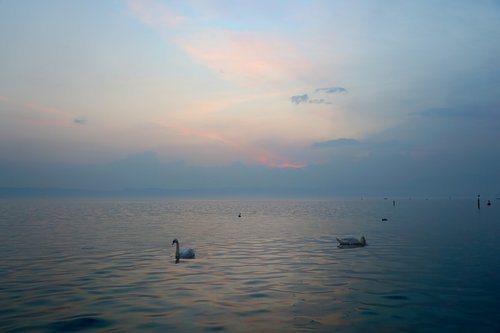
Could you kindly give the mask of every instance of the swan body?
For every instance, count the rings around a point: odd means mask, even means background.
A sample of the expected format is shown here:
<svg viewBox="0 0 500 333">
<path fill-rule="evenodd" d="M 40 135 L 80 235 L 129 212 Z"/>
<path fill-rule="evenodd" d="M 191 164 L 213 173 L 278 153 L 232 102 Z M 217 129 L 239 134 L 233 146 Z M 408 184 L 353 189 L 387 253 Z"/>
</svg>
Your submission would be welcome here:
<svg viewBox="0 0 500 333">
<path fill-rule="evenodd" d="M 340 238 L 336 238 L 339 243 L 338 247 L 363 247 L 367 244 L 364 236 L 363 236 L 359 239 L 358 239 L 354 237 L 349 237 L 338 239 Z"/>
<path fill-rule="evenodd" d="M 194 249 L 190 248 L 186 248 L 180 249 L 179 242 L 177 239 L 174 239 L 172 243 L 172 247 L 175 243 L 176 247 L 175 257 L 176 259 L 176 263 L 178 263 L 180 259 L 191 259 L 195 258 L 195 253 Z"/>
</svg>

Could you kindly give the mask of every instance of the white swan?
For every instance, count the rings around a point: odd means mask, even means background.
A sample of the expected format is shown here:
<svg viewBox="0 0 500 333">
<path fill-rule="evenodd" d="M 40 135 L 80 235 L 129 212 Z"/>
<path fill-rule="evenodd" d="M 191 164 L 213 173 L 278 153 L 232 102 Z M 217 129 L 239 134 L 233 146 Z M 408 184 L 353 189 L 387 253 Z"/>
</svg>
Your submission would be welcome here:
<svg viewBox="0 0 500 333">
<path fill-rule="evenodd" d="M 354 237 L 349 237 L 338 239 L 340 238 L 336 238 L 339 243 L 338 247 L 340 248 L 343 247 L 364 247 L 367 243 L 366 244 L 366 239 L 363 235 L 360 239 L 358 239 Z"/>
<path fill-rule="evenodd" d="M 180 250 L 179 245 L 179 241 L 176 239 L 174 239 L 172 243 L 172 247 L 175 243 L 176 247 L 176 251 L 175 253 L 176 263 L 180 262 L 179 261 L 179 259 L 191 259 L 195 258 L 195 251 L 191 248 L 184 248 Z"/>
</svg>

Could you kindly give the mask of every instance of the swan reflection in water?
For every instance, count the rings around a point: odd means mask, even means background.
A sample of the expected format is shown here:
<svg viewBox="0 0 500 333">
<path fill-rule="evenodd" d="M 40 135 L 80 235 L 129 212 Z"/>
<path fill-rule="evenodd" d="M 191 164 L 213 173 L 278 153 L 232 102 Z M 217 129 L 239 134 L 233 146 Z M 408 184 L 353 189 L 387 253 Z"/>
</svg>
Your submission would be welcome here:
<svg viewBox="0 0 500 333">
<path fill-rule="evenodd" d="M 354 237 L 349 237 L 338 239 L 340 238 L 336 238 L 339 243 L 338 247 L 340 248 L 349 247 L 363 247 L 367 245 L 366 239 L 363 235 L 360 239 L 358 239 Z"/>
<path fill-rule="evenodd" d="M 174 239 L 172 243 L 172 247 L 175 243 L 176 247 L 175 258 L 176 259 L 175 263 L 179 263 L 180 258 L 181 259 L 191 259 L 195 258 L 195 253 L 194 249 L 190 248 L 186 248 L 180 249 L 179 243 L 178 239 Z"/>
</svg>

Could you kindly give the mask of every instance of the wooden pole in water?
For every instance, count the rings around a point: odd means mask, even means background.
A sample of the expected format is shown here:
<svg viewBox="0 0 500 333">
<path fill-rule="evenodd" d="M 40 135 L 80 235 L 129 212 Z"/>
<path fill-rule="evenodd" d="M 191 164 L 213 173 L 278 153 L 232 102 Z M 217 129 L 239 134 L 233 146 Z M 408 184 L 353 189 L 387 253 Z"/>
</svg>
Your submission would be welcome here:
<svg viewBox="0 0 500 333">
<path fill-rule="evenodd" d="M 478 197 L 477 195 L 478 198 L 477 203 L 477 208 L 480 209 L 480 196 L 478 193 Z"/>
</svg>

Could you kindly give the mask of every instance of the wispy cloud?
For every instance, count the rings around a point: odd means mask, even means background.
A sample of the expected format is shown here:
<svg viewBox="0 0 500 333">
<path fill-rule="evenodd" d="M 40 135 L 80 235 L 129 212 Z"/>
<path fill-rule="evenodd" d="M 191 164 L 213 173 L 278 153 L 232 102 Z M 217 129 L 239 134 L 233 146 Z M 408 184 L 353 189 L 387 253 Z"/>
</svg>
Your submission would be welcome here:
<svg viewBox="0 0 500 333">
<path fill-rule="evenodd" d="M 424 117 L 449 118 L 459 118 L 474 119 L 478 119 L 483 117 L 492 115 L 491 111 L 480 106 L 463 106 L 459 107 L 454 107 L 434 108 L 423 111 L 415 112 L 410 113 L 410 115 Z"/>
<path fill-rule="evenodd" d="M 243 80 L 262 80 L 269 81 L 285 79 L 290 77 L 290 73 L 305 73 L 309 71 L 308 63 L 301 57 L 293 44 L 280 36 L 272 35 L 263 35 L 256 32 L 246 32 L 223 29 L 213 29 L 210 28 L 187 33 L 180 38 L 173 38 L 174 42 L 185 52 L 196 61 L 202 64 L 217 73 L 224 73 L 224 78 Z"/>
<path fill-rule="evenodd" d="M 331 94 L 336 93 L 347 93 L 347 91 L 345 88 L 341 87 L 330 87 L 328 88 L 318 88 L 314 91 L 317 92 L 323 92 Z"/>
<path fill-rule="evenodd" d="M 350 138 L 339 138 L 339 139 L 317 142 L 313 143 L 312 146 L 314 148 L 331 148 L 338 147 L 355 146 L 360 144 L 360 141 Z"/>
<path fill-rule="evenodd" d="M 10 105 L 10 110 L 16 110 L 13 114 L 18 120 L 37 126 L 67 127 L 71 125 L 72 114 L 68 112 L 52 106 L 43 105 L 38 103 L 21 101 L 6 98 L 0 100 L 1 101 Z"/>
</svg>

